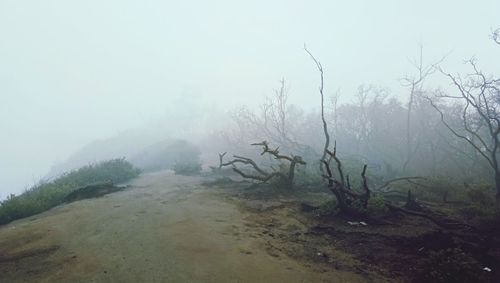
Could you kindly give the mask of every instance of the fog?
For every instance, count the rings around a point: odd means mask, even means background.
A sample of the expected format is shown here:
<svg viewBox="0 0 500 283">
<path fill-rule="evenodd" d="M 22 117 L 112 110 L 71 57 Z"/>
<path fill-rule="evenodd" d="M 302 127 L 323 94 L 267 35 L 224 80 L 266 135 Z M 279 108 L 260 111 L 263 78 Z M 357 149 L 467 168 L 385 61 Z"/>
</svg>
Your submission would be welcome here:
<svg viewBox="0 0 500 283">
<path fill-rule="evenodd" d="M 144 136 L 143 144 L 156 142 L 165 137 L 200 139 L 225 123 L 226 113 L 244 104 L 254 109 L 279 86 L 279 79 L 285 78 L 289 87 L 290 103 L 309 109 L 319 109 L 317 70 L 303 49 L 304 43 L 319 58 L 325 70 L 325 91 L 328 96 L 339 92 L 342 101 L 352 101 L 361 84 L 374 84 L 389 88 L 392 94 L 405 100 L 407 94 L 399 79 L 413 72 L 412 59 L 418 58 L 421 43 L 425 62 L 432 62 L 446 56 L 441 67 L 454 73 L 468 71 L 462 61 L 475 56 L 486 73 L 498 71 L 500 53 L 489 37 L 492 30 L 500 26 L 500 1 L 249 1 L 35 1 L 1 0 L 0 9 L 0 200 L 12 192 L 16 194 L 49 174 L 53 166 L 65 161 L 90 143 L 120 135 Z M 426 84 L 448 87 L 450 83 L 442 76 L 433 76 Z"/>
</svg>

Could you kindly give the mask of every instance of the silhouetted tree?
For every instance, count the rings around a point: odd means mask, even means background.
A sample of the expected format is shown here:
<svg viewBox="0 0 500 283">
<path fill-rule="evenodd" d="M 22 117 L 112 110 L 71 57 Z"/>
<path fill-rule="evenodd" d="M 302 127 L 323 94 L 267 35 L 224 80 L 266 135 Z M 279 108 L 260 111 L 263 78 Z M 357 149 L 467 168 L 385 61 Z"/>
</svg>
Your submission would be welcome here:
<svg viewBox="0 0 500 283">
<path fill-rule="evenodd" d="M 500 79 L 485 75 L 477 66 L 475 60 L 471 58 L 468 62 L 472 68 L 472 73 L 465 76 L 455 75 L 441 71 L 444 75 L 450 79 L 456 90 L 454 94 L 449 95 L 441 91 L 436 94 L 434 98 L 427 98 L 432 106 L 439 112 L 442 122 L 454 136 L 468 143 L 481 156 L 488 162 L 493 174 L 497 193 L 496 197 L 499 204 L 500 202 L 500 176 L 498 156 L 500 152 Z M 442 109 L 444 107 L 439 102 L 443 103 L 447 101 L 452 101 L 458 103 L 457 106 L 460 111 L 460 126 L 454 125 L 449 121 Z"/>
</svg>

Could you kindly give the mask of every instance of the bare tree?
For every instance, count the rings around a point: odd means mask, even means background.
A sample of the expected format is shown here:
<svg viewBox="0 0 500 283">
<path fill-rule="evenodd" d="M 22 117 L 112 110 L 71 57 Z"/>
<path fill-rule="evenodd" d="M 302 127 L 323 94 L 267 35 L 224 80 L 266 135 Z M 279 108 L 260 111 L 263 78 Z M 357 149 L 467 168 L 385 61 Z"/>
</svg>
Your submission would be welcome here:
<svg viewBox="0 0 500 283">
<path fill-rule="evenodd" d="M 325 137 L 325 144 L 321 159 L 321 161 L 325 160 L 330 141 L 330 135 L 329 137 L 328 126 L 325 118 L 324 103 L 324 75 L 323 68 L 321 64 L 304 45 L 304 49 L 306 52 L 311 58 L 315 63 L 317 68 L 320 73 L 320 84 L 319 91 L 321 98 L 321 115 L 323 127 L 323 129 Z M 324 167 L 323 169 L 324 163 L 320 161 L 320 170 L 323 175 L 324 173 Z"/>
<path fill-rule="evenodd" d="M 219 165 L 218 169 L 222 169 L 223 165 L 223 160 L 224 156 L 228 153 L 226 152 L 222 153 L 217 154 L 219 155 Z"/>
<path fill-rule="evenodd" d="M 284 152 L 301 152 L 305 146 L 298 141 L 297 137 L 297 133 L 301 124 L 302 114 L 301 110 L 288 102 L 289 93 L 285 79 L 281 79 L 279 88 L 274 91 L 274 94 L 266 97 L 264 102 L 260 106 L 260 111 L 254 111 L 246 107 L 241 107 L 230 114 L 235 127 L 229 132 L 224 132 L 223 137 L 228 145 L 236 147 L 238 150 L 242 150 L 241 145 L 247 144 L 248 141 L 257 139 L 266 140 L 272 143 L 279 144 Z"/>
<path fill-rule="evenodd" d="M 354 122 L 355 122 L 356 140 L 356 150 L 358 154 L 364 155 L 365 152 L 360 150 L 361 146 L 365 147 L 366 151 L 370 151 L 372 141 L 371 136 L 374 129 L 373 113 L 369 113 L 377 110 L 377 106 L 383 103 L 388 94 L 388 90 L 383 88 L 372 85 L 362 85 L 358 87 L 358 91 L 356 95 L 357 101 L 357 106 L 358 110 L 356 115 L 348 118 Z"/>
<path fill-rule="evenodd" d="M 262 113 L 262 128 L 268 138 L 269 138 L 274 142 L 279 144 L 289 151 L 296 150 L 302 146 L 295 139 L 292 129 L 292 123 L 291 118 L 295 118 L 292 116 L 299 116 L 298 110 L 296 112 L 294 107 L 288 103 L 288 91 L 285 80 L 284 78 L 280 80 L 280 85 L 279 89 L 275 90 L 274 96 L 270 96 L 266 97 L 266 101 L 261 105 Z"/>
<path fill-rule="evenodd" d="M 338 126 L 338 113 L 337 108 L 338 110 L 338 104 L 340 96 L 340 94 L 338 90 L 335 94 L 330 97 L 331 103 L 331 107 L 332 107 L 331 111 L 331 115 L 332 115 L 331 119 L 333 123 L 333 134 L 334 138 L 337 134 Z"/>
<path fill-rule="evenodd" d="M 328 187 L 335 196 L 337 201 L 340 212 L 352 215 L 364 214 L 364 212 L 359 210 L 355 204 L 359 203 L 360 207 L 366 209 L 372 192 L 369 188 L 366 176 L 367 164 L 364 165 L 361 174 L 361 192 L 355 191 L 351 186 L 348 175 L 344 175 L 341 162 L 336 155 L 336 144 L 333 151 L 327 150 L 328 155 L 335 161 L 337 168 L 338 178 L 334 177 L 328 161 L 322 160 L 325 165 L 327 175 L 322 176 L 328 180 Z M 470 229 L 477 229 L 470 225 L 450 219 L 441 217 L 437 218 L 423 212 L 415 211 L 415 209 L 421 207 L 409 190 L 407 200 L 405 207 L 400 207 L 384 200 L 384 205 L 392 211 L 399 212 L 410 215 L 425 218 L 439 226 L 448 229 L 455 229 L 464 227 Z M 392 183 L 402 181 L 406 181 L 411 183 L 416 179 L 424 179 L 420 177 L 403 177 L 387 181 L 381 188 L 387 186 Z"/>
<path fill-rule="evenodd" d="M 414 153 L 412 137 L 412 127 L 411 129 L 412 122 L 411 120 L 413 107 L 417 96 L 422 94 L 424 81 L 427 77 L 435 72 L 436 68 L 435 65 L 444 60 L 444 57 L 440 60 L 432 64 L 424 65 L 423 60 L 423 46 L 421 43 L 419 46 L 419 58 L 416 60 L 409 60 L 416 70 L 416 75 L 412 76 L 407 76 L 401 80 L 401 85 L 405 87 L 409 88 L 409 98 L 407 106 L 406 129 L 406 158 L 403 165 L 403 171 L 406 171 L 407 167 L 411 161 L 412 157 Z"/>
<path fill-rule="evenodd" d="M 440 70 L 444 75 L 450 79 L 457 92 L 455 95 L 449 95 L 442 92 L 437 93 L 434 98 L 427 98 L 431 105 L 439 112 L 442 122 L 454 136 L 466 142 L 488 162 L 493 173 L 495 182 L 497 203 L 500 203 L 500 176 L 498 156 L 500 152 L 500 80 L 486 75 L 478 69 L 475 60 L 472 59 L 467 62 L 471 65 L 473 72 L 463 77 L 459 75 L 453 75 Z M 442 105 L 438 104 L 438 101 L 453 101 L 459 103 L 461 112 L 460 119 L 460 127 L 452 124 L 449 119 L 442 110 Z"/>
</svg>

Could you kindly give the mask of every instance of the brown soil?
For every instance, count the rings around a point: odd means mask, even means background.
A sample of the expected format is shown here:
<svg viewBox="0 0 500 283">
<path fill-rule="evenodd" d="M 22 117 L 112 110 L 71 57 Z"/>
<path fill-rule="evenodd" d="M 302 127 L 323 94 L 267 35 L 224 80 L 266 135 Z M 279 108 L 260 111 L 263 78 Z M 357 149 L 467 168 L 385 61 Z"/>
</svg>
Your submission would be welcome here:
<svg viewBox="0 0 500 283">
<path fill-rule="evenodd" d="M 176 176 L 166 172 L 146 174 L 133 181 L 127 189 L 95 199 L 83 200 L 57 207 L 47 212 L 0 227 L 0 282 L 366 282 L 366 276 L 349 268 L 331 269 L 327 264 L 317 265 L 299 257 L 289 256 L 287 250 L 280 248 L 283 242 L 278 235 L 264 235 L 260 226 L 269 224 L 255 213 L 239 209 L 235 203 L 226 200 L 212 188 L 208 188 L 202 185 L 203 178 Z M 289 232 L 306 231 L 303 225 L 296 223 L 297 227 L 289 226 Z M 294 249 L 301 250 L 302 244 L 293 243 Z M 295 221 L 283 216 L 282 222 Z"/>
<path fill-rule="evenodd" d="M 382 219 L 363 219 L 346 216 L 318 216 L 314 211 L 304 212 L 304 203 L 308 204 L 306 208 L 323 203 L 333 197 L 328 194 L 318 194 L 295 192 L 265 192 L 266 188 L 249 188 L 248 184 L 242 184 L 238 187 L 234 185 L 225 185 L 221 193 L 239 205 L 243 211 L 251 211 L 250 220 L 261 233 L 263 238 L 267 240 L 266 247 L 271 254 L 279 252 L 295 259 L 326 270 L 340 270 L 353 272 L 359 274 L 368 282 L 382 281 L 409 282 L 430 282 L 422 278 L 426 271 L 422 269 L 422 264 L 429 256 L 430 252 L 444 250 L 450 248 L 459 248 L 479 262 L 481 266 L 476 269 L 472 281 L 464 279 L 459 282 L 496 282 L 500 275 L 500 230 L 496 229 L 464 230 L 446 230 L 423 218 L 397 214 L 390 214 Z M 368 225 L 350 225 L 347 221 L 365 221 Z M 453 209 L 440 205 L 440 209 L 449 211 Z M 492 268 L 491 272 L 483 271 L 483 267 Z"/>
</svg>

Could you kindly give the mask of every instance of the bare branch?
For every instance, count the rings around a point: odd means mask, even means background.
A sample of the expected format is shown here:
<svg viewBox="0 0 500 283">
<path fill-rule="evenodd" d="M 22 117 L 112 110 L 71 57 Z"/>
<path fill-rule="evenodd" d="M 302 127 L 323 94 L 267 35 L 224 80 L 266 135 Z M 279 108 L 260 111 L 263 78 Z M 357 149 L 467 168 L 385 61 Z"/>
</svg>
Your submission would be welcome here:
<svg viewBox="0 0 500 283">
<path fill-rule="evenodd" d="M 223 154 L 219 153 L 219 167 L 217 168 L 221 169 L 223 166 L 223 160 L 224 156 L 228 153 L 226 152 L 222 153 Z"/>
<path fill-rule="evenodd" d="M 292 187 L 295 171 L 296 164 L 306 164 L 300 156 L 292 156 L 292 157 L 279 154 L 279 149 L 277 148 L 273 150 L 270 149 L 267 141 L 262 141 L 264 142 L 250 144 L 256 146 L 262 146 L 263 148 L 261 155 L 269 154 L 275 157 L 275 159 L 282 160 L 286 160 L 290 162 L 288 174 L 283 173 L 278 170 L 271 167 L 272 171 L 268 172 L 257 165 L 255 161 L 249 158 L 237 155 L 233 155 L 234 159 L 230 161 L 225 163 L 221 163 L 221 167 L 226 166 L 232 165 L 232 169 L 241 176 L 245 178 L 257 180 L 262 182 L 266 182 L 275 177 L 280 177 L 284 182 L 287 187 Z M 247 165 L 251 165 L 257 174 L 250 174 L 244 172 L 235 165 L 239 163 Z"/>
<path fill-rule="evenodd" d="M 345 182 L 344 175 L 341 162 L 336 155 L 336 140 L 334 143 L 334 148 L 333 152 L 327 149 L 325 151 L 330 157 L 334 159 L 337 165 L 337 170 L 339 174 L 341 186 L 345 186 Z"/>
<path fill-rule="evenodd" d="M 323 129 L 325 137 L 325 143 L 324 150 L 322 155 L 321 160 L 324 160 L 326 156 L 330 141 L 330 138 L 328 130 L 328 126 L 325 118 L 324 109 L 324 75 L 323 68 L 321 64 L 312 54 L 306 47 L 305 43 L 304 45 L 304 49 L 306 52 L 311 58 L 315 63 L 320 73 L 320 84 L 319 91 L 321 98 L 321 115 L 323 127 Z M 320 170 L 323 174 L 324 173 L 323 162 L 320 162 Z"/>
<path fill-rule="evenodd" d="M 493 163 L 487 155 L 482 151 L 480 147 L 467 137 L 463 135 L 462 135 L 456 130 L 452 127 L 449 124 L 445 119 L 443 111 L 433 102 L 431 98 L 426 97 L 430 104 L 440 115 L 441 121 L 450 132 L 457 137 L 465 141 L 469 144 L 483 157 L 487 160 L 489 164 L 493 166 Z"/>
<path fill-rule="evenodd" d="M 403 177 L 392 179 L 386 182 L 382 185 L 377 188 L 376 190 L 378 191 L 382 190 L 382 189 L 387 187 L 391 184 L 397 182 L 403 181 L 416 180 L 425 180 L 427 179 L 423 177 L 419 177 L 417 176 L 415 177 Z"/>
</svg>

